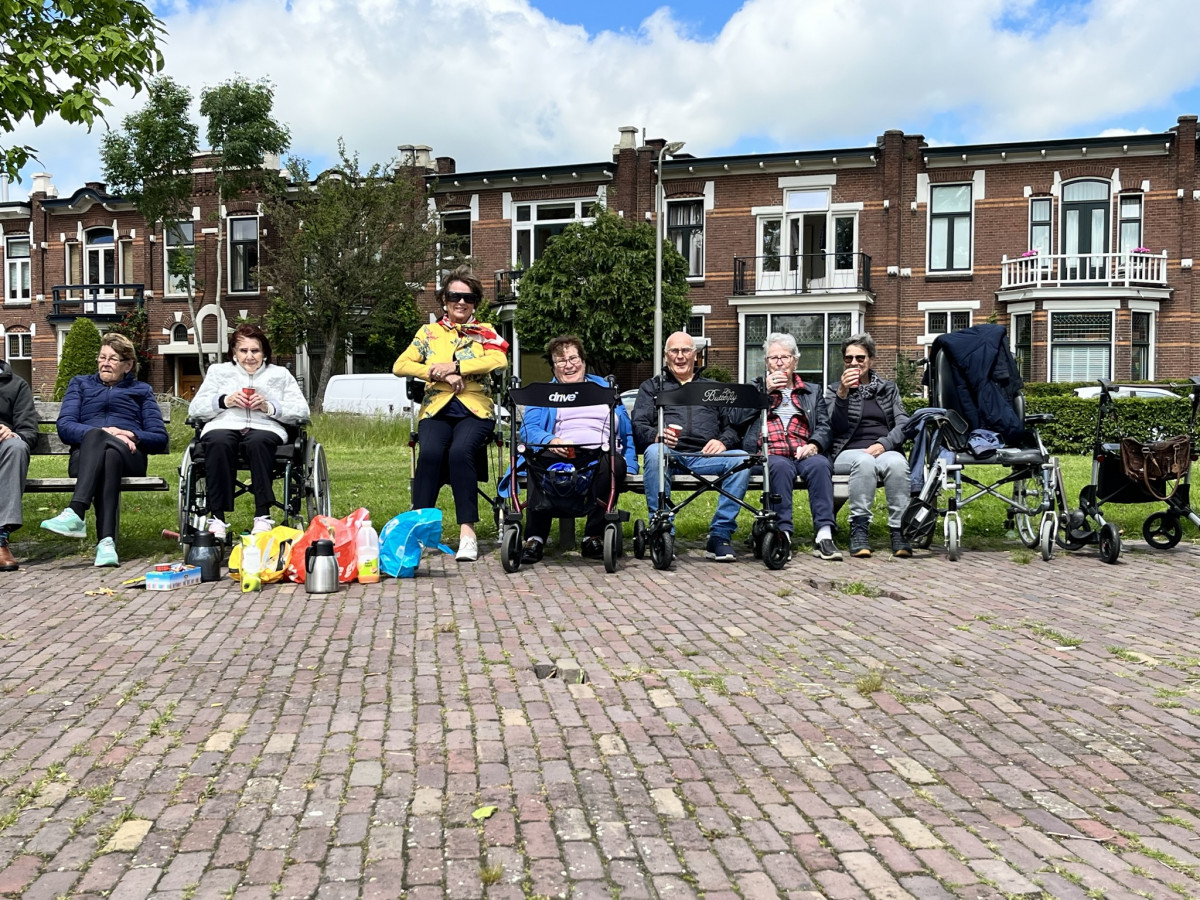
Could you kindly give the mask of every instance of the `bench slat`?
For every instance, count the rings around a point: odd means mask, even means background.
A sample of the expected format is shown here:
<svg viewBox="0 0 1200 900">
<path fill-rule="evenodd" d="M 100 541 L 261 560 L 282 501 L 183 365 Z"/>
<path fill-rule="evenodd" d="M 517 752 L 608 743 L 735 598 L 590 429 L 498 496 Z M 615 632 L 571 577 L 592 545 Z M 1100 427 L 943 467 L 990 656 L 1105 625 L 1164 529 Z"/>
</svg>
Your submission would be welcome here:
<svg viewBox="0 0 1200 900">
<path fill-rule="evenodd" d="M 49 477 L 45 478 L 27 478 L 25 493 L 68 493 L 73 492 L 77 479 L 64 477 Z M 170 485 L 163 479 L 155 476 L 145 476 L 143 477 L 123 477 L 121 481 L 122 491 L 166 491 L 170 489 Z"/>
</svg>

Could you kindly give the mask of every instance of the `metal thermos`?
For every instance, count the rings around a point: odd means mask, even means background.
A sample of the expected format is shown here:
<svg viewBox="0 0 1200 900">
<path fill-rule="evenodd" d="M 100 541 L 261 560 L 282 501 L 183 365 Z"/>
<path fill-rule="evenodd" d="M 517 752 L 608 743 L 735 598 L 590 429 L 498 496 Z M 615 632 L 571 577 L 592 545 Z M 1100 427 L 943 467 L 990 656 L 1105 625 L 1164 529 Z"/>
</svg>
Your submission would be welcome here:
<svg viewBox="0 0 1200 900">
<path fill-rule="evenodd" d="M 328 539 L 320 539 L 313 542 L 305 551 L 305 582 L 307 594 L 324 594 L 336 592 L 339 584 L 337 559 L 335 555 L 333 541 Z"/>
<path fill-rule="evenodd" d="M 214 535 L 206 531 L 199 531 L 188 537 L 189 547 L 185 557 L 185 563 L 201 568 L 201 582 L 215 582 L 221 579 L 221 566 L 224 550 L 216 541 Z"/>
</svg>

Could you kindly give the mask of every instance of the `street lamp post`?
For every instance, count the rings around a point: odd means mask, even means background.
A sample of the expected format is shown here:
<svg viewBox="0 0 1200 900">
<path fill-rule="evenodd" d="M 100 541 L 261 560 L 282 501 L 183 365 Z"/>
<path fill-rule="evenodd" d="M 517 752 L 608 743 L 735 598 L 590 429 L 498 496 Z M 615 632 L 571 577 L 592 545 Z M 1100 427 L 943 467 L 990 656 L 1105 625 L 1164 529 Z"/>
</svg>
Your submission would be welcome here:
<svg viewBox="0 0 1200 900">
<path fill-rule="evenodd" d="M 662 373 L 664 340 L 663 331 L 662 290 L 662 247 L 665 236 L 664 216 L 665 210 L 665 200 L 662 182 L 662 164 L 664 155 L 675 156 L 683 147 L 685 142 L 666 143 L 659 149 L 657 160 L 657 174 L 655 200 L 656 228 L 655 310 L 654 315 L 654 377 Z"/>
</svg>

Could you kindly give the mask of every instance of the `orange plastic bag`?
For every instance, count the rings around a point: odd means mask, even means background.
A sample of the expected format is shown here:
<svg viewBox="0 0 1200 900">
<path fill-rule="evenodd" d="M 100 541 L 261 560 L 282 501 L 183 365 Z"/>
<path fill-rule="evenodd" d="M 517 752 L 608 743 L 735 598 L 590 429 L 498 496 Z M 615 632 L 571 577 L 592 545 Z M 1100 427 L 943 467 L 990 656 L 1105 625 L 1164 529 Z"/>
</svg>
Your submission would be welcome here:
<svg viewBox="0 0 1200 900">
<path fill-rule="evenodd" d="M 357 535 L 362 523 L 371 517 L 366 508 L 360 508 L 342 519 L 323 516 L 317 516 L 312 520 L 302 536 L 293 544 L 290 563 L 285 573 L 287 578 L 298 583 L 305 583 L 305 553 L 314 541 L 322 539 L 332 539 L 339 570 L 339 581 L 343 583 L 355 581 L 357 577 Z"/>
</svg>

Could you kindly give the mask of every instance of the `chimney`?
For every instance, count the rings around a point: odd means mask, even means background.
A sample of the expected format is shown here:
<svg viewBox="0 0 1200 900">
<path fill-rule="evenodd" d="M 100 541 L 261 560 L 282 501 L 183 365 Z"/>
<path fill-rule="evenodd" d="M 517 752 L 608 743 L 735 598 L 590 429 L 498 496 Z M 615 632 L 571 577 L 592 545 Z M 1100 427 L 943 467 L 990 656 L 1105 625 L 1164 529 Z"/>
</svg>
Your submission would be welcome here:
<svg viewBox="0 0 1200 900">
<path fill-rule="evenodd" d="M 7 203 L 9 199 L 9 175 L 0 172 L 0 202 Z"/>
<path fill-rule="evenodd" d="M 101 182 L 92 181 L 90 182 L 85 182 L 85 188 L 89 189 L 99 194 L 104 194 L 106 185 Z"/>
<path fill-rule="evenodd" d="M 263 169 L 277 174 L 281 169 L 281 158 L 279 154 L 267 152 L 263 156 Z"/>
<path fill-rule="evenodd" d="M 636 149 L 636 138 L 638 130 L 637 126 L 623 126 L 618 129 L 621 135 L 617 150 L 627 149 Z"/>
<path fill-rule="evenodd" d="M 428 170 L 434 170 L 431 147 L 427 145 L 400 145 L 398 149 L 400 153 L 400 157 L 397 163 L 397 167 L 410 167 Z"/>
<path fill-rule="evenodd" d="M 57 197 L 57 190 L 51 180 L 53 176 L 49 173 L 44 172 L 36 173 L 32 176 L 33 180 L 31 191 L 31 196 L 35 194 L 41 194 L 48 198 L 52 198 Z"/>
<path fill-rule="evenodd" d="M 439 175 L 451 175 L 456 173 L 456 160 L 452 157 L 436 157 L 436 170 Z"/>
</svg>

